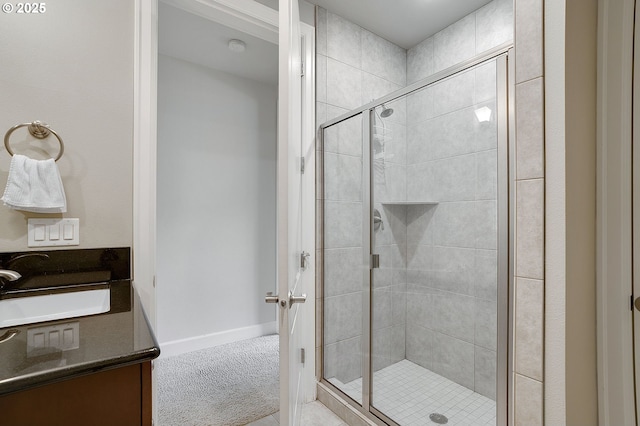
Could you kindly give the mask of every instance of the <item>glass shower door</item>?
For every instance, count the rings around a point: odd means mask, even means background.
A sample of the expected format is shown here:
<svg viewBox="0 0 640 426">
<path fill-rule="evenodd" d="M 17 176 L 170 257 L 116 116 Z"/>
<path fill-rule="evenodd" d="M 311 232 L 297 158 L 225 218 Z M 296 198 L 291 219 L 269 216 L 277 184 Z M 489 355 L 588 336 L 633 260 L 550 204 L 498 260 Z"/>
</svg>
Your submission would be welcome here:
<svg viewBox="0 0 640 426">
<path fill-rule="evenodd" d="M 358 403 L 362 404 L 364 329 L 363 293 L 365 284 L 365 271 L 363 261 L 364 252 L 363 247 L 364 224 L 363 215 L 363 114 L 361 113 L 324 129 L 323 134 L 323 175 L 322 203 L 324 220 L 323 229 L 323 304 L 323 377 Z"/>
<path fill-rule="evenodd" d="M 373 109 L 371 115 L 372 199 L 372 252 L 379 254 L 380 267 L 372 270 L 371 315 L 371 411 L 402 425 L 450 422 L 454 424 L 496 424 L 497 296 L 497 181 L 498 139 L 496 105 L 496 59 L 459 73 Z"/>
</svg>

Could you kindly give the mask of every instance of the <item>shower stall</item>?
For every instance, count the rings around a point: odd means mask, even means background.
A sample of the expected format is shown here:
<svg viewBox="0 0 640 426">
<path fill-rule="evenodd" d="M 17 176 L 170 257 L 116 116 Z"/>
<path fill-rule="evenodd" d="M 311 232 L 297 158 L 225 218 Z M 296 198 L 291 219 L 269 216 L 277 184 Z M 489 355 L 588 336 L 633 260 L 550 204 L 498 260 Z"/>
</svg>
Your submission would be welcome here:
<svg viewBox="0 0 640 426">
<path fill-rule="evenodd" d="M 509 248 L 509 207 L 508 90 L 509 48 L 498 48 L 349 112 L 321 125 L 321 166 L 319 215 L 323 227 L 320 251 L 322 266 L 322 382 L 347 400 L 355 409 L 391 425 L 445 424 L 484 425 L 506 424 L 507 408 L 510 263 Z"/>
</svg>

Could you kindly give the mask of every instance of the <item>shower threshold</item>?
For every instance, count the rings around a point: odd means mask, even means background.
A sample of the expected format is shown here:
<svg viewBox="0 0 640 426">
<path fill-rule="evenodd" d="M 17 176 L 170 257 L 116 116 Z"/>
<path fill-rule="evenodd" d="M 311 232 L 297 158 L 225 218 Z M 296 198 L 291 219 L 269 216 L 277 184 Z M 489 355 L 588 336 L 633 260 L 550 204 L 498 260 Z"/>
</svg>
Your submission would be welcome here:
<svg viewBox="0 0 640 426">
<path fill-rule="evenodd" d="M 447 426 L 496 426 L 496 405 L 495 401 L 405 359 L 375 372 L 373 376 L 373 394 L 372 405 L 402 426 L 424 425 L 437 425 L 429 418 L 432 413 L 440 413 L 448 419 Z M 344 384 L 335 378 L 327 379 L 356 401 L 361 401 L 362 378 Z"/>
</svg>

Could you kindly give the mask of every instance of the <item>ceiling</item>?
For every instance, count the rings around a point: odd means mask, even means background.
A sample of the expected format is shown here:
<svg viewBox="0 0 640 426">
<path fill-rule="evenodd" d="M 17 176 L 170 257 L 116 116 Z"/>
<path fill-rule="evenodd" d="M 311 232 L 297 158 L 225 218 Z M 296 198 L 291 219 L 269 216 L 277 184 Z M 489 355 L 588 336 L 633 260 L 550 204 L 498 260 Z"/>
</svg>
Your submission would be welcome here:
<svg viewBox="0 0 640 426">
<path fill-rule="evenodd" d="M 307 0 L 349 20 L 397 45 L 406 49 L 410 48 L 465 16 L 490 2 L 490 0 Z"/>
<path fill-rule="evenodd" d="M 158 49 L 160 54 L 166 55 L 249 79 L 277 86 L 278 74 L 278 46 L 258 38 L 163 3 L 159 1 L 159 30 Z M 231 52 L 228 48 L 228 42 L 232 39 L 240 39 L 246 43 L 246 50 L 242 53 Z"/>
<path fill-rule="evenodd" d="M 260 82 L 277 85 L 278 74 L 278 46 L 269 42 L 177 8 L 159 1 L 159 53 Z M 490 2 L 492 0 L 305 0 L 308 7 L 312 13 L 314 8 L 309 3 L 318 5 L 349 20 L 370 31 L 406 49 L 410 48 L 468 14 Z M 242 53 L 234 53 L 227 48 L 230 39 L 240 39 L 246 43 L 246 51 Z M 277 0 L 255 0 L 271 8 L 277 8 Z"/>
</svg>

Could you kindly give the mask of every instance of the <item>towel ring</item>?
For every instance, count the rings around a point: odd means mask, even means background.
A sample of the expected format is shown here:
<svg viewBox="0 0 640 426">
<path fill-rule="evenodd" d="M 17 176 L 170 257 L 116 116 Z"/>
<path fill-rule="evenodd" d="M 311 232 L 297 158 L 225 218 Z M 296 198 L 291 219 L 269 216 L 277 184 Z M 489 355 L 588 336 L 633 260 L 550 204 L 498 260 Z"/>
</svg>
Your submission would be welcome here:
<svg viewBox="0 0 640 426">
<path fill-rule="evenodd" d="M 59 135 L 45 123 L 36 120 L 31 123 L 23 123 L 14 126 L 7 131 L 4 138 L 4 145 L 8 153 L 13 157 L 14 153 L 10 147 L 9 142 L 10 136 L 16 129 L 27 126 L 30 133 L 34 137 L 38 139 L 46 139 L 51 133 L 57 138 L 60 145 L 60 151 L 54 160 L 57 161 L 61 158 L 64 152 L 64 143 Z"/>
</svg>

